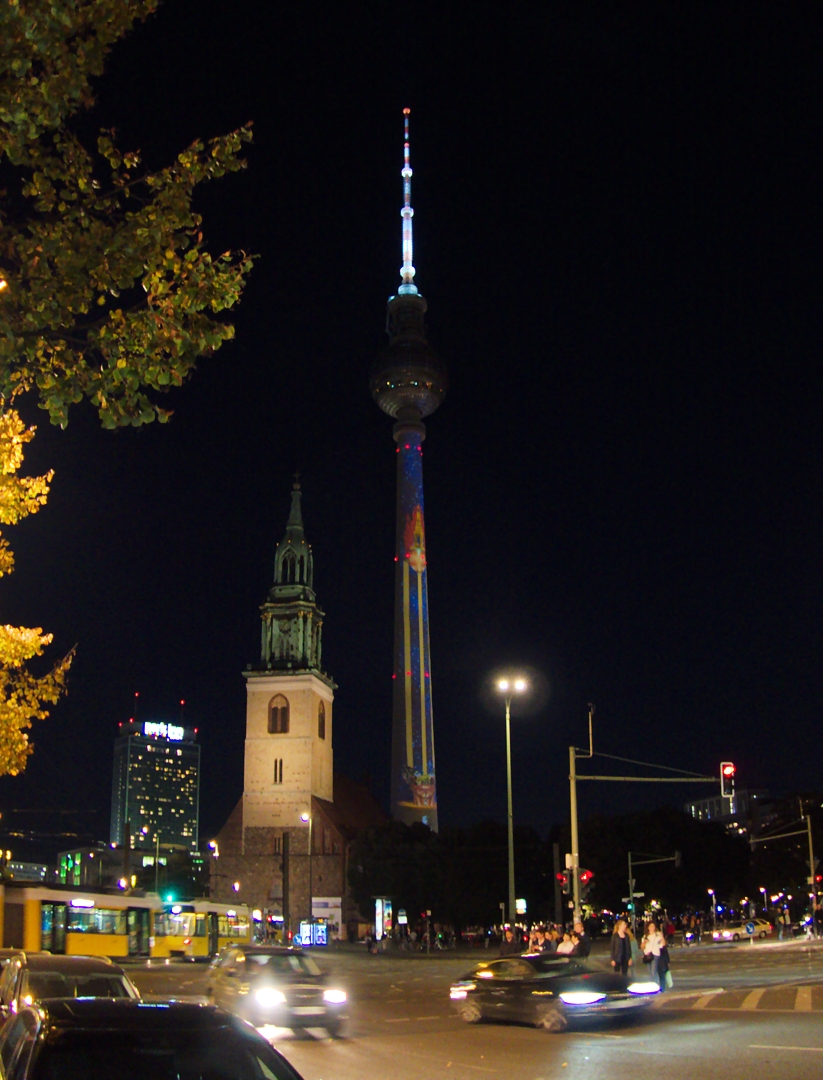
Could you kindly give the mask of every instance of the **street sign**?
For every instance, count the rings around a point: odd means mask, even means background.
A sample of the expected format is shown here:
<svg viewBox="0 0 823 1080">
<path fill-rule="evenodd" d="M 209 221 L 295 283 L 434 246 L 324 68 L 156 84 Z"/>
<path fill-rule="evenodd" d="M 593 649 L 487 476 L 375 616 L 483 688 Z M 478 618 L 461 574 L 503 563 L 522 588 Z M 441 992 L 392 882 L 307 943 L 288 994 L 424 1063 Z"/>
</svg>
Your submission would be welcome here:
<svg viewBox="0 0 823 1080">
<path fill-rule="evenodd" d="M 753 936 L 756 928 L 754 922 L 748 921 L 745 927 L 747 935 Z"/>
<path fill-rule="evenodd" d="M 567 870 L 573 868 L 573 859 L 571 853 L 566 853 L 565 858 L 565 864 Z"/>
<path fill-rule="evenodd" d="M 626 903 L 631 901 L 633 897 L 634 898 L 640 898 L 645 897 L 645 892 L 633 892 L 632 897 L 622 897 L 622 902 Z"/>
</svg>

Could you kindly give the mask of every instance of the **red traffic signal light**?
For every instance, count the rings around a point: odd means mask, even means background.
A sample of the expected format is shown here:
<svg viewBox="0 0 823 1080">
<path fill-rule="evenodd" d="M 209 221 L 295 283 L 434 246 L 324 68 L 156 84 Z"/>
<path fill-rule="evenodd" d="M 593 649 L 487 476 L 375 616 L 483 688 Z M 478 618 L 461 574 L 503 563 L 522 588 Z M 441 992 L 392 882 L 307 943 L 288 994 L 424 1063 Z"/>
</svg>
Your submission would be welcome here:
<svg viewBox="0 0 823 1080">
<path fill-rule="evenodd" d="M 814 876 L 814 880 L 815 884 L 818 884 L 823 883 L 823 874 L 815 874 Z"/>
<path fill-rule="evenodd" d="M 591 881 L 595 875 L 589 870 L 585 869 L 580 871 L 580 881 L 583 886 L 588 885 Z"/>
<path fill-rule="evenodd" d="M 570 881 L 568 873 L 564 872 L 556 872 L 556 879 L 560 885 L 563 892 L 565 893 L 569 893 L 569 885 Z"/>
<path fill-rule="evenodd" d="M 731 762 L 721 762 L 720 767 L 720 776 L 721 796 L 731 798 L 734 793 L 734 778 L 736 770 L 735 765 Z"/>
</svg>

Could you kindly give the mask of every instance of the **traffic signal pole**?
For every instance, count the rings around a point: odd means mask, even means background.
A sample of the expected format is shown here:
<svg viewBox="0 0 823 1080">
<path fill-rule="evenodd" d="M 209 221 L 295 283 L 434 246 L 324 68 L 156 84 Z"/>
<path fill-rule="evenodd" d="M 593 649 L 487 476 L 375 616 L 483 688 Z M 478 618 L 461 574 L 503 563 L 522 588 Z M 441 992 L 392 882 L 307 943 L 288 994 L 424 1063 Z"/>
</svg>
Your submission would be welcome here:
<svg viewBox="0 0 823 1080">
<path fill-rule="evenodd" d="M 576 749 L 573 745 L 569 747 L 570 791 L 571 857 L 571 865 L 569 869 L 572 877 L 573 889 L 574 921 L 579 920 L 581 911 L 580 906 L 579 845 L 576 783 Z"/>
<path fill-rule="evenodd" d="M 573 745 L 569 747 L 570 817 L 571 839 L 571 850 L 569 871 L 573 877 L 573 908 L 575 921 L 579 920 L 582 914 L 580 904 L 580 870 L 577 797 L 577 781 L 582 780 L 635 782 L 688 783 L 717 783 L 717 777 L 708 777 L 673 768 L 607 754 L 598 753 L 598 757 L 679 773 L 678 777 L 641 777 L 635 776 L 581 775 L 577 773 L 577 757 L 589 759 L 595 756 L 593 750 L 593 718 L 595 706 L 589 702 L 588 724 L 589 728 L 589 753 L 578 749 Z"/>
<path fill-rule="evenodd" d="M 579 751 L 573 745 L 569 747 L 570 813 L 571 839 L 571 867 L 569 867 L 573 883 L 573 907 L 574 921 L 579 921 L 582 913 L 580 903 L 580 871 L 577 803 L 577 793 L 576 788 L 577 780 L 576 763 L 578 751 L 583 758 L 591 758 L 593 754 L 593 734 L 592 729 L 595 706 L 590 702 L 588 707 L 589 735 L 589 753 Z"/>
</svg>

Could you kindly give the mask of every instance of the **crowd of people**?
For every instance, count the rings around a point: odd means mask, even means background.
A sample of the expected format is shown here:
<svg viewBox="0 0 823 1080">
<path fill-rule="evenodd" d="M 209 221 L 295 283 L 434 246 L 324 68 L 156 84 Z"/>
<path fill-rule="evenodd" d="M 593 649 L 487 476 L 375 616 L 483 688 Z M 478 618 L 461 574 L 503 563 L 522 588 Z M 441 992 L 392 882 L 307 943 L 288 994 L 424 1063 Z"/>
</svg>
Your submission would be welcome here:
<svg viewBox="0 0 823 1080">
<path fill-rule="evenodd" d="M 647 922 L 639 945 L 626 919 L 618 918 L 615 923 L 611 939 L 610 962 L 615 973 L 657 983 L 662 992 L 673 985 L 670 970 L 669 948 L 674 938 L 674 926 L 668 921 L 660 926 L 654 921 Z M 550 953 L 586 958 L 591 951 L 591 942 L 583 924 L 577 921 L 569 931 L 552 925 L 534 927 L 529 934 L 527 946 L 522 932 L 509 926 L 505 928 L 499 951 L 500 957 L 520 955 L 525 951 Z M 642 965 L 645 969 L 642 977 L 638 970 Z"/>
</svg>

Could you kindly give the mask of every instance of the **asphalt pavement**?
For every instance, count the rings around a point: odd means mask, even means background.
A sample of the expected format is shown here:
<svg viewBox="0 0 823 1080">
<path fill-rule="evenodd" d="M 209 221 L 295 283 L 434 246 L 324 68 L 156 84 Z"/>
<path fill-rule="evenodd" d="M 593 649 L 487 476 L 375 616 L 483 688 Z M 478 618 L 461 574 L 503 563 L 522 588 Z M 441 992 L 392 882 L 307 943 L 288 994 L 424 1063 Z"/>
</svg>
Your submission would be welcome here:
<svg viewBox="0 0 823 1080">
<path fill-rule="evenodd" d="M 387 953 L 374 956 L 350 948 L 318 954 L 319 962 L 349 991 L 351 1019 L 347 1038 L 331 1040 L 321 1028 L 299 1033 L 270 1028 L 266 1033 L 308 1080 L 419 1080 L 444 1077 L 457 1080 L 523 1077 L 528 1080 L 580 1077 L 614 1080 L 702 1080 L 818 1080 L 823 1074 L 823 941 L 703 946 L 672 950 L 673 990 L 663 995 L 641 1018 L 560 1034 L 509 1024 L 467 1025 L 457 1018 L 448 1001 L 448 984 L 478 960 L 496 955 L 490 950 L 424 956 Z M 197 997 L 205 993 L 207 972 L 204 965 L 177 964 L 134 967 L 130 972 L 144 995 Z M 594 964 L 605 964 L 605 958 L 594 955 Z"/>
</svg>

